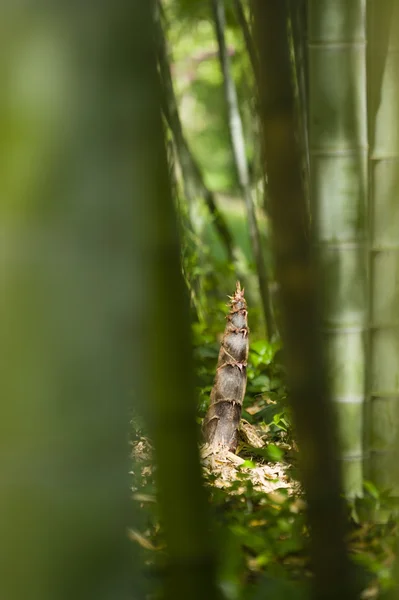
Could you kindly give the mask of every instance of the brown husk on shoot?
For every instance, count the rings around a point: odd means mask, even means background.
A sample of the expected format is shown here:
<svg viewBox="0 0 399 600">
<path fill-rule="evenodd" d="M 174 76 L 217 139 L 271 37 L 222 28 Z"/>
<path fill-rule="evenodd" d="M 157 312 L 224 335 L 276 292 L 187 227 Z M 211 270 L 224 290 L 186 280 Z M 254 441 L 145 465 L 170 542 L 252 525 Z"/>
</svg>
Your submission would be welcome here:
<svg viewBox="0 0 399 600">
<path fill-rule="evenodd" d="M 215 379 L 210 398 L 210 405 L 202 426 L 204 440 L 215 450 L 226 449 L 235 453 L 238 444 L 239 430 L 243 399 L 245 394 L 247 379 L 248 338 L 247 305 L 244 296 L 244 290 L 237 281 L 235 294 L 231 297 L 230 308 L 219 354 Z"/>
</svg>

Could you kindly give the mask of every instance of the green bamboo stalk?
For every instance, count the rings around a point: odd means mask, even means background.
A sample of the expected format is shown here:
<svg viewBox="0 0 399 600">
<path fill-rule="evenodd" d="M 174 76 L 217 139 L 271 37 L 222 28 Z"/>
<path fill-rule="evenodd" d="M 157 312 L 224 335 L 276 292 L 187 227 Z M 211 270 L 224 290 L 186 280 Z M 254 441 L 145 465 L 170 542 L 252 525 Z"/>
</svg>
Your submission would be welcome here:
<svg viewBox="0 0 399 600">
<path fill-rule="evenodd" d="M 202 483 L 198 444 L 199 434 L 196 422 L 196 404 L 190 328 L 189 304 L 180 266 L 180 252 L 177 222 L 170 186 L 161 115 L 161 102 L 155 50 L 155 25 L 150 26 L 152 2 L 135 2 L 145 34 L 141 39 L 140 51 L 135 54 L 135 77 L 140 95 L 134 107 L 136 128 L 135 138 L 138 151 L 133 162 L 132 180 L 137 182 L 138 192 L 135 197 L 134 242 L 136 260 L 135 291 L 140 303 L 134 317 L 135 335 L 139 344 L 140 359 L 133 367 L 136 397 L 141 398 L 155 450 L 156 470 L 160 512 L 166 540 L 167 562 L 164 572 L 164 598 L 168 600 L 200 600 L 217 598 L 215 557 L 209 527 L 206 496 Z"/>
<path fill-rule="evenodd" d="M 0 364 L 0 464 L 1 468 L 0 527 L 3 548 L 1 554 L 0 598 L 18 600 L 121 599 L 142 598 L 139 584 L 130 580 L 137 567 L 126 532 L 132 513 L 129 485 L 129 414 L 133 364 L 137 358 L 129 331 L 136 300 L 132 285 L 132 235 L 134 183 L 130 169 L 136 153 L 131 105 L 136 99 L 132 60 L 136 43 L 143 36 L 130 2 L 98 3 L 94 22 L 91 9 L 76 3 L 24 0 L 0 4 L 0 181 L 1 283 L 0 306 L 1 351 Z"/>
<path fill-rule="evenodd" d="M 309 509 L 307 513 L 311 534 L 311 553 L 314 576 L 312 580 L 313 598 L 318 600 L 355 599 L 351 569 L 344 540 L 346 529 L 340 481 L 340 464 L 336 459 L 337 445 L 334 413 L 330 402 L 324 362 L 316 292 L 317 280 L 310 240 L 303 227 L 302 220 L 305 204 L 299 144 L 295 134 L 295 102 L 287 35 L 287 3 L 279 0 L 256 0 L 253 2 L 261 69 L 261 99 L 264 142 L 268 173 L 273 235 L 277 277 L 281 287 L 282 319 L 282 331 L 290 390 L 289 398 L 291 403 L 300 452 L 301 473 Z"/>
<path fill-rule="evenodd" d="M 303 168 L 303 177 L 307 202 L 306 203 L 306 212 L 304 216 L 304 227 L 308 232 L 310 224 L 310 194 L 309 190 L 310 172 L 309 140 L 308 133 L 309 129 L 308 124 L 308 92 L 307 88 L 308 80 L 308 73 L 306 39 L 307 11 L 307 0 L 289 0 L 290 18 L 290 27 L 294 57 L 294 78 L 296 85 L 296 97 L 298 129 L 298 135 L 301 142 L 301 149 Z"/>
<path fill-rule="evenodd" d="M 249 24 L 246 17 L 244 6 L 241 0 L 234 0 L 234 4 L 235 10 L 237 17 L 238 22 L 242 31 L 245 44 L 248 55 L 250 60 L 254 75 L 255 79 L 258 79 L 259 73 L 259 61 L 256 48 L 253 41 L 252 35 Z"/>
<path fill-rule="evenodd" d="M 369 89 L 369 118 L 372 141 L 369 164 L 370 178 L 370 368 L 368 383 L 368 431 L 367 439 L 370 456 L 367 472 L 368 477 L 383 488 L 394 488 L 395 494 L 399 493 L 398 447 L 397 438 L 399 431 L 399 204 L 398 200 L 399 186 L 399 7 L 399 0 L 368 0 L 369 52 L 368 63 L 370 84 Z"/>
<path fill-rule="evenodd" d="M 365 388 L 365 352 L 367 312 L 366 203 L 367 185 L 367 142 L 366 87 L 366 0 L 346 0 L 335 2 L 328 0 L 309 0 L 309 129 L 311 168 L 311 195 L 315 240 L 323 280 L 324 306 L 322 327 L 327 356 L 332 397 L 339 417 L 341 448 L 340 456 L 343 461 L 345 489 L 348 496 L 358 493 L 362 490 L 363 436 L 363 419 Z"/>
</svg>

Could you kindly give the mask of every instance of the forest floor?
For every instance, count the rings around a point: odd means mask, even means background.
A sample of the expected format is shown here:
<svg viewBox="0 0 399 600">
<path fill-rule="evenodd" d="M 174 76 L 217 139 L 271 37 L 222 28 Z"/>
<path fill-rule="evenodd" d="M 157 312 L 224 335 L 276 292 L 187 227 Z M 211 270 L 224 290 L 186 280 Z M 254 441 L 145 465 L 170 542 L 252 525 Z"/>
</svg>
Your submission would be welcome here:
<svg viewBox="0 0 399 600">
<path fill-rule="evenodd" d="M 215 526 L 220 535 L 222 561 L 220 583 L 227 598 L 246 598 L 255 599 L 270 591 L 285 598 L 299 599 L 307 596 L 311 573 L 308 554 L 308 532 L 306 524 L 306 503 L 297 476 L 296 461 L 268 461 L 255 449 L 243 443 L 237 455 L 229 452 L 210 453 L 206 446 L 201 447 L 201 456 L 204 477 L 213 509 L 219 521 Z M 392 570 L 395 558 L 394 549 L 397 539 L 397 525 L 392 521 L 382 524 L 375 522 L 370 516 L 356 519 L 348 515 L 350 522 L 349 547 L 362 591 L 360 598 L 366 600 L 383 597 L 393 587 Z M 134 486 L 133 500 L 144 516 L 142 530 L 129 529 L 129 538 L 142 549 L 145 564 L 152 569 L 163 563 L 165 548 L 157 514 L 156 495 L 153 478 L 152 447 L 148 437 L 140 436 L 132 443 L 132 454 L 136 468 L 140 470 L 140 487 Z M 364 508 L 370 508 L 371 492 L 363 500 Z M 288 453 L 296 451 L 292 447 Z M 232 557 L 233 548 L 236 555 Z"/>
<path fill-rule="evenodd" d="M 218 553 L 220 557 L 219 584 L 227 600 L 256 599 L 269 596 L 297 600 L 307 597 L 311 574 L 308 549 L 309 537 L 306 516 L 306 501 L 299 481 L 298 454 L 286 400 L 288 392 L 285 382 L 285 371 L 281 365 L 280 344 L 257 340 L 250 345 L 247 393 L 244 400 L 242 424 L 249 425 L 249 433 L 241 439 L 236 455 L 229 452 L 211 453 L 206 445 L 200 448 L 204 479 L 214 518 L 213 525 L 218 543 Z M 393 586 L 392 574 L 398 537 L 397 521 L 391 517 L 382 521 L 378 517 L 381 508 L 388 512 L 393 508 L 389 492 L 378 490 L 369 482 L 365 482 L 363 497 L 347 503 L 349 553 L 355 569 L 362 600 L 382 599 Z M 136 516 L 135 528 L 129 530 L 129 538 L 139 546 L 143 563 L 152 574 L 162 568 L 166 555 L 157 506 L 152 447 L 144 429 L 136 426 L 132 440 L 132 456 L 133 498 Z M 214 334 L 205 332 L 199 325 L 193 332 L 197 340 L 195 351 L 198 381 L 198 420 L 199 424 L 208 406 L 219 345 Z"/>
</svg>

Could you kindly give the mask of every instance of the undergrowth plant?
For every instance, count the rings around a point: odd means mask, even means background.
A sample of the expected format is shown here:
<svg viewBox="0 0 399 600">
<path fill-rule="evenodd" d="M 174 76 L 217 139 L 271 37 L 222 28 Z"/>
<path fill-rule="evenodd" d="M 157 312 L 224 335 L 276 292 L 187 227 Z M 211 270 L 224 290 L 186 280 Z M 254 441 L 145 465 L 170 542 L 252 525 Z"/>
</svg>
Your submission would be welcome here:
<svg viewBox="0 0 399 600">
<path fill-rule="evenodd" d="M 306 523 L 306 502 L 299 483 L 290 489 L 280 488 L 270 493 L 265 493 L 254 487 L 249 468 L 240 468 L 230 487 L 223 487 L 218 475 L 211 472 L 203 472 L 212 513 L 212 525 L 218 545 L 219 564 L 218 584 L 225 600 L 259 600 L 264 597 L 298 600 L 309 598 L 309 586 L 312 575 L 308 551 L 309 533 Z M 281 342 L 258 339 L 250 344 L 247 368 L 247 386 L 241 415 L 251 423 L 267 432 L 267 448 L 251 448 L 251 461 L 245 461 L 244 466 L 252 462 L 254 468 L 263 464 L 286 463 L 293 479 L 297 478 L 295 437 L 286 400 L 289 393 L 286 383 Z M 348 542 L 350 553 L 364 597 L 372 600 L 389 591 L 393 585 L 392 572 L 395 547 L 398 535 L 396 521 L 388 518 L 384 524 L 377 522 L 381 510 L 394 515 L 398 507 L 388 490 L 380 490 L 370 482 L 365 482 L 363 495 L 347 504 L 347 516 L 350 527 Z M 128 533 L 133 543 L 139 545 L 148 588 L 156 599 L 161 588 L 162 575 L 167 556 L 162 523 L 159 516 L 150 443 L 143 422 L 136 416 L 134 420 L 132 481 L 133 501 L 138 509 L 140 530 Z M 217 337 L 225 306 L 220 304 L 216 311 L 216 318 L 209 328 L 198 322 L 193 324 L 194 353 L 197 367 L 198 423 L 202 422 L 208 406 L 220 344 Z"/>
</svg>

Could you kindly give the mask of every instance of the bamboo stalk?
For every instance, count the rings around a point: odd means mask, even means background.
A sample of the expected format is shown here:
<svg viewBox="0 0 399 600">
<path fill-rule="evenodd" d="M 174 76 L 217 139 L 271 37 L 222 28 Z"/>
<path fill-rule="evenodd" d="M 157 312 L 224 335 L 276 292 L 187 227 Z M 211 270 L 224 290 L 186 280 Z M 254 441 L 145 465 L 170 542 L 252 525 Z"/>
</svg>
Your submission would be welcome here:
<svg viewBox="0 0 399 600">
<path fill-rule="evenodd" d="M 368 424 L 367 441 L 370 454 L 367 476 L 382 488 L 392 488 L 397 495 L 399 491 L 399 472 L 397 466 L 399 455 L 397 439 L 399 431 L 399 204 L 398 200 L 399 180 L 399 112 L 398 107 L 399 83 L 399 0 L 368 0 L 369 50 L 368 62 L 370 83 L 369 90 L 369 118 L 372 141 L 369 160 L 370 178 L 370 340 L 370 374 L 368 380 Z"/>
<path fill-rule="evenodd" d="M 311 255 L 311 244 L 302 225 L 302 218 L 305 205 L 300 154 L 295 133 L 295 103 L 287 35 L 287 3 L 279 0 L 254 0 L 255 20 L 261 67 L 261 84 L 262 116 L 267 164 L 277 277 L 281 287 L 283 337 L 290 391 L 289 398 L 291 402 L 300 452 L 300 463 L 303 482 L 309 507 L 308 516 L 311 533 L 311 551 L 314 574 L 313 584 L 313 597 L 319 600 L 353 599 L 354 595 L 352 575 L 344 540 L 346 528 L 341 493 L 339 464 L 336 458 L 335 418 L 329 396 L 324 366 L 322 341 L 320 333 L 316 270 Z"/>
<path fill-rule="evenodd" d="M 134 364 L 129 363 L 133 372 L 134 390 L 144 412 L 155 451 L 156 475 L 160 515 L 165 536 L 167 559 L 163 573 L 163 599 L 170 600 L 217 598 L 215 554 L 210 527 L 206 494 L 202 484 L 198 445 L 199 434 L 195 418 L 196 410 L 189 305 L 180 267 L 180 250 L 176 216 L 170 186 L 163 133 L 160 93 L 154 42 L 153 2 L 135 2 L 137 35 L 131 35 L 132 41 L 137 39 L 135 55 L 128 60 L 133 61 L 132 84 L 138 95 L 133 107 L 135 118 L 134 138 L 136 147 L 131 178 L 136 183 L 132 242 L 134 246 L 135 268 L 132 272 L 136 309 L 133 313 L 133 332 L 140 356 Z"/>
<path fill-rule="evenodd" d="M 327 353 L 330 382 L 333 400 L 339 417 L 341 448 L 346 493 L 351 496 L 361 493 L 363 476 L 363 418 L 365 391 L 365 353 L 367 314 L 367 260 L 366 247 L 367 143 L 366 86 L 365 60 L 366 56 L 366 23 L 365 0 L 346 0 L 342 2 L 331 2 L 327 0 L 309 0 L 309 127 L 311 170 L 311 193 L 314 231 L 321 272 L 323 276 L 324 306 L 322 329 Z"/>
<path fill-rule="evenodd" d="M 289 0 L 290 14 L 290 28 L 294 52 L 294 69 L 296 88 L 298 131 L 299 138 L 301 141 L 301 151 L 303 167 L 303 176 L 306 198 L 306 212 L 304 216 L 304 227 L 307 232 L 310 228 L 310 166 L 309 143 L 308 112 L 308 73 L 306 41 L 307 7 L 307 0 Z"/>
<path fill-rule="evenodd" d="M 254 75 L 257 80 L 259 73 L 259 62 L 256 47 L 255 47 L 249 25 L 247 21 L 243 5 L 241 0 L 234 0 L 234 4 L 238 22 L 241 28 L 243 35 L 247 52 L 250 60 Z"/>
<path fill-rule="evenodd" d="M 136 265 L 132 250 L 133 199 L 139 196 L 131 170 L 138 152 L 134 137 L 137 59 L 135 51 L 148 31 L 139 27 L 140 16 L 130 2 L 98 3 L 94 23 L 91 8 L 73 3 L 24 0 L 2 3 L 0 7 L 0 155 L 1 291 L 0 300 L 1 358 L 0 455 L 1 469 L 0 526 L 2 543 L 0 597 L 9 600 L 130 599 L 133 576 L 138 594 L 144 593 L 139 578 L 138 557 L 125 532 L 133 514 L 129 486 L 129 420 L 132 365 L 140 356 L 130 334 L 137 298 L 131 282 Z"/>
</svg>

